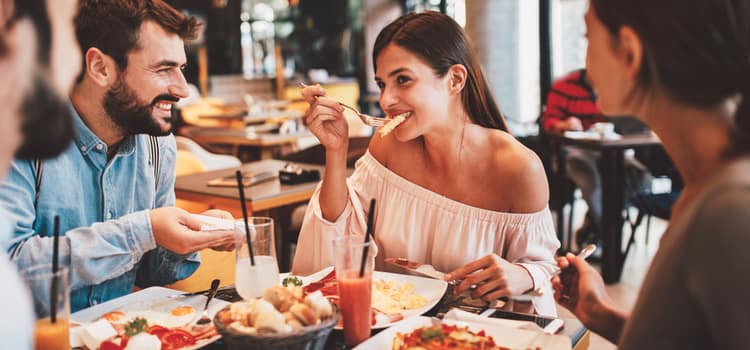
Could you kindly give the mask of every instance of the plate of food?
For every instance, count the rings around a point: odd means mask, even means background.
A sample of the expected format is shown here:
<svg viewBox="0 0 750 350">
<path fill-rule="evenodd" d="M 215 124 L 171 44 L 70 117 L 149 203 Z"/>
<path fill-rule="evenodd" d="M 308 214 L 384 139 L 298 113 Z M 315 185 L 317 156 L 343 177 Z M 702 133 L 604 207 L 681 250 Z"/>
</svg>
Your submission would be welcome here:
<svg viewBox="0 0 750 350">
<path fill-rule="evenodd" d="M 200 348 L 221 338 L 213 324 L 198 324 L 194 321 L 199 319 L 206 301 L 206 296 L 198 295 L 181 298 L 170 298 L 181 293 L 179 291 L 161 287 L 150 287 L 128 295 L 99 304 L 72 314 L 71 348 L 104 349 L 149 349 L 151 345 L 154 349 L 190 350 Z M 210 317 L 227 305 L 226 301 L 214 299 L 209 306 L 208 313 Z"/>
<path fill-rule="evenodd" d="M 410 317 L 421 315 L 433 308 L 441 300 L 448 286 L 445 281 L 420 277 L 377 271 L 373 271 L 372 328 L 377 329 L 389 327 L 394 323 Z M 303 286 L 304 293 L 311 293 L 317 291 L 321 292 L 334 303 L 338 303 L 338 287 L 334 269 L 329 267 L 312 275 L 300 278 L 295 282 Z M 286 275 L 281 277 L 288 283 L 296 277 Z"/>
<path fill-rule="evenodd" d="M 572 348 L 569 338 L 562 336 L 549 335 L 539 332 L 483 322 L 468 322 L 451 319 L 447 316 L 442 320 L 420 316 L 399 322 L 392 327 L 381 332 L 357 346 L 354 350 L 405 349 L 443 349 L 460 350 L 464 349 L 513 350 L 543 349 L 548 350 L 568 350 Z"/>
</svg>

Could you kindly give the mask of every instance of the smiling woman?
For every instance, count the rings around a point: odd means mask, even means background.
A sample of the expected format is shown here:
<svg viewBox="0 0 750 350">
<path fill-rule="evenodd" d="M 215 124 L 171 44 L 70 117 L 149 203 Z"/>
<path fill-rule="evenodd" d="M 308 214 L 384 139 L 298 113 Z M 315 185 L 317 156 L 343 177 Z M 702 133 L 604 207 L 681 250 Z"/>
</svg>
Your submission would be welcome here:
<svg viewBox="0 0 750 350">
<path fill-rule="evenodd" d="M 448 17 L 436 12 L 405 15 L 387 26 L 377 38 L 373 55 L 376 81 L 380 89 L 380 106 L 390 116 L 401 116 L 404 122 L 384 127 L 381 136 L 373 137 L 367 153 L 357 162 L 354 173 L 347 179 L 346 163 L 348 126 L 339 102 L 329 97 L 320 86 L 309 86 L 301 92 L 310 105 L 305 117 L 308 127 L 326 149 L 326 169 L 323 180 L 310 202 L 301 231 L 293 268 L 295 274 L 310 273 L 331 264 L 333 238 L 345 235 L 364 236 L 368 212 L 364 204 L 376 198 L 374 239 L 377 244 L 376 268 L 383 269 L 384 258 L 402 258 L 432 265 L 443 271 L 451 271 L 451 278 L 465 281 L 455 289 L 459 293 L 476 284 L 473 295 L 489 302 L 504 296 L 521 294 L 543 284 L 554 270 L 554 253 L 558 246 L 547 205 L 548 195 L 544 171 L 539 159 L 507 133 L 503 116 L 493 99 L 469 41 L 461 27 Z M 527 303 L 514 301 L 505 305 L 508 309 L 554 315 L 556 310 L 550 292 Z"/>
</svg>

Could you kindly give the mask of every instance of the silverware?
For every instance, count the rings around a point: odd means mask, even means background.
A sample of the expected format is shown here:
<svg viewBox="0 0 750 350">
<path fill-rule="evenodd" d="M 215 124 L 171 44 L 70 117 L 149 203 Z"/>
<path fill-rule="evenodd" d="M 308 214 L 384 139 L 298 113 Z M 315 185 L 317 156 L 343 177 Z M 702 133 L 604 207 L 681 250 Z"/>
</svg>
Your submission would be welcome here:
<svg viewBox="0 0 750 350">
<path fill-rule="evenodd" d="M 358 109 L 355 108 L 341 102 L 338 102 L 341 106 L 350 110 L 356 114 L 364 124 L 371 126 L 377 127 L 381 127 L 385 125 L 387 119 L 382 117 L 376 117 L 361 113 Z M 304 83 L 300 83 L 300 87 L 304 88 L 308 87 Z"/>
<path fill-rule="evenodd" d="M 444 280 L 445 273 L 436 270 L 432 265 L 411 261 L 405 258 L 386 258 L 385 263 L 398 267 L 411 272 L 415 274 L 430 278 Z M 509 296 L 509 299 L 520 300 L 531 300 L 531 298 L 543 295 L 545 288 L 551 283 L 551 279 L 563 272 L 558 267 L 552 274 L 547 282 L 533 290 L 517 296 Z M 597 246 L 594 244 L 589 244 L 580 251 L 578 256 L 586 260 L 591 254 L 597 250 Z M 453 280 L 446 282 L 451 286 L 457 285 L 463 280 Z"/>
<path fill-rule="evenodd" d="M 214 279 L 211 284 L 207 300 L 200 318 L 195 321 L 195 324 L 199 325 L 203 325 L 211 323 L 211 319 L 208 315 L 208 307 L 210 303 L 216 294 L 220 283 L 220 279 Z"/>
<path fill-rule="evenodd" d="M 385 263 L 393 265 L 422 276 L 435 279 L 444 280 L 445 273 L 442 272 L 435 269 L 432 265 L 414 262 L 404 258 L 386 258 Z M 541 288 L 521 295 L 514 296 L 510 296 L 507 298 L 521 301 L 529 301 L 533 297 L 542 295 Z M 447 281 L 449 287 L 453 287 L 461 283 L 461 278 L 460 279 Z"/>
<path fill-rule="evenodd" d="M 360 112 L 356 109 L 352 107 L 341 102 L 339 102 L 340 105 L 350 110 L 356 114 L 364 124 L 371 126 L 377 127 L 381 127 L 385 125 L 386 118 L 374 117 Z"/>
</svg>

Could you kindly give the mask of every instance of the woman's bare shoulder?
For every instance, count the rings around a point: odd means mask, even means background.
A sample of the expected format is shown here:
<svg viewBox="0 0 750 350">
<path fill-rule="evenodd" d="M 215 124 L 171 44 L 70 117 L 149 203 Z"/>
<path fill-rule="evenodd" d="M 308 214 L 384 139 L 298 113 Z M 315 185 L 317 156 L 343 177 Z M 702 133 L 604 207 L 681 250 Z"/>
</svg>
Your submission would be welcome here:
<svg viewBox="0 0 750 350">
<path fill-rule="evenodd" d="M 390 135 L 383 137 L 376 131 L 371 138 L 368 150 L 373 157 L 379 161 L 382 165 L 387 165 L 388 161 L 387 157 L 390 153 L 389 150 L 392 146 L 393 141 L 393 137 Z"/>
<path fill-rule="evenodd" d="M 549 196 L 547 179 L 543 164 L 538 156 L 533 151 L 526 147 L 514 137 L 508 133 L 495 131 L 490 139 L 492 153 L 489 157 L 492 161 L 490 165 L 490 171 L 497 175 L 497 179 L 502 179 L 499 183 L 504 193 L 511 197 L 512 207 L 512 212 L 535 212 L 541 210 L 547 206 Z"/>
</svg>

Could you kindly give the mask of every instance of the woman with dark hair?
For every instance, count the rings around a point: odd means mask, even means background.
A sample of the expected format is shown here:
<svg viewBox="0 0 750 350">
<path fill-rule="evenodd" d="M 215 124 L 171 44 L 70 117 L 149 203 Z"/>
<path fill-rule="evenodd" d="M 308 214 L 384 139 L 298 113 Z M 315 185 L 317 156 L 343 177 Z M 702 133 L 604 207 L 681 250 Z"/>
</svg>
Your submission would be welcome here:
<svg viewBox="0 0 750 350">
<path fill-rule="evenodd" d="M 303 224 L 293 267 L 294 273 L 308 273 L 332 264 L 331 240 L 339 235 L 364 235 L 369 199 L 377 199 L 374 238 L 379 249 L 375 268 L 384 269 L 383 258 L 402 258 L 434 265 L 440 271 L 451 271 L 447 279 L 465 279 L 455 290 L 460 293 L 476 285 L 471 295 L 491 303 L 502 297 L 517 296 L 540 287 L 550 292 L 529 302 L 507 303 L 506 308 L 552 315 L 556 312 L 548 279 L 555 270 L 554 253 L 559 246 L 547 206 L 548 192 L 542 164 L 532 151 L 525 148 L 508 133 L 503 117 L 493 99 L 469 42 L 462 29 L 450 17 L 434 12 L 402 16 L 382 30 L 375 43 L 373 57 L 376 80 L 381 90 L 380 105 L 389 117 L 402 116 L 406 120 L 385 137 L 380 132 L 373 137 L 366 154 L 357 162 L 354 174 L 348 180 L 346 170 L 348 127 L 340 103 L 326 96 L 320 86 L 305 87 L 302 94 L 311 105 L 304 120 L 326 149 L 326 170 L 322 183 L 312 198 Z"/>
<path fill-rule="evenodd" d="M 745 0 L 592 0 L 585 19 L 588 30 L 587 68 L 598 92 L 600 109 L 612 115 L 635 115 L 657 133 L 684 180 L 684 189 L 673 209 L 670 225 L 663 237 L 631 314 L 617 308 L 607 295 L 601 278 L 583 259 L 567 256 L 558 260 L 560 268 L 569 268 L 553 283 L 558 301 L 577 315 L 585 325 L 625 349 L 750 349 L 750 303 L 750 265 L 746 256 L 750 246 L 750 156 L 750 41 L 750 4 Z"/>
</svg>

